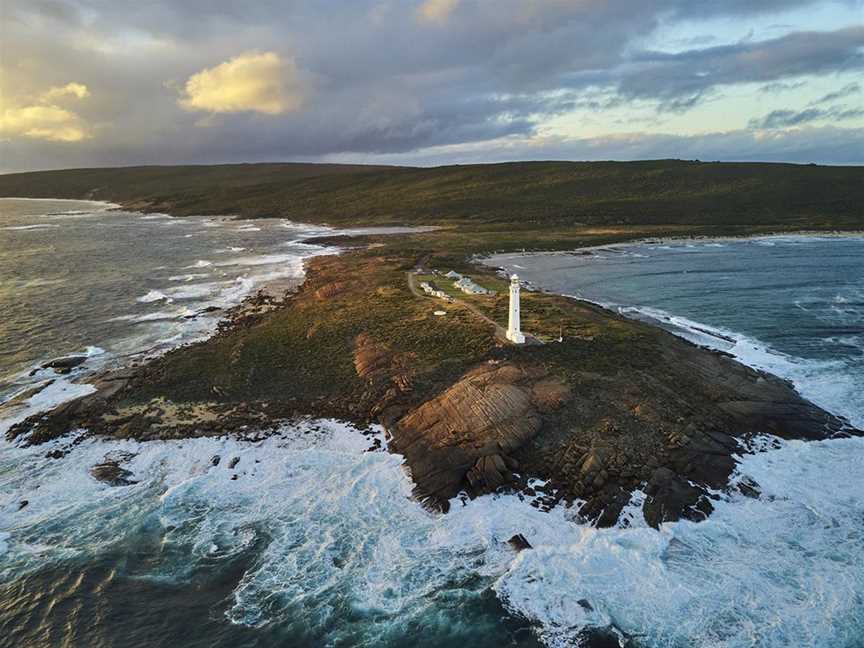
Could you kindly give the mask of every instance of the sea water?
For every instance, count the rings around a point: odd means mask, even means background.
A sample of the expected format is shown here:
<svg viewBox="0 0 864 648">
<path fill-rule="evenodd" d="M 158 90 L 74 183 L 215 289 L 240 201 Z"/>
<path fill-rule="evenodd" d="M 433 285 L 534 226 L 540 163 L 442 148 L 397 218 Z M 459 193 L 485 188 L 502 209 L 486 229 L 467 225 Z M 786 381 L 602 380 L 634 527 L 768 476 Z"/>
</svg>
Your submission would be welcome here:
<svg viewBox="0 0 864 648">
<path fill-rule="evenodd" d="M 543 513 L 516 495 L 489 496 L 468 502 L 455 501 L 446 516 L 426 511 L 410 498 L 411 485 L 398 455 L 370 451 L 373 438 L 340 422 L 311 420 L 256 442 L 227 438 L 145 443 L 65 438 L 31 449 L 0 442 L 0 646 L 438 646 L 577 645 L 585 627 L 612 627 L 624 641 L 647 647 L 819 646 L 853 648 L 864 645 L 864 443 L 857 439 L 807 443 L 764 439 L 755 454 L 743 456 L 738 476 L 757 480 L 763 493 L 757 500 L 724 492 L 708 522 L 675 522 L 653 531 L 640 520 L 638 491 L 626 512 L 628 526 L 599 530 L 576 524 L 569 508 Z M 861 324 L 862 241 L 840 238 L 757 242 L 694 243 L 629 247 L 585 256 L 534 256 L 494 260 L 551 289 L 644 310 L 660 322 L 747 352 L 754 363 L 767 363 L 797 383 L 804 394 L 861 425 L 861 348 L 854 339 Z M 831 283 L 816 273 L 807 285 L 802 270 L 791 308 L 823 321 L 825 344 L 813 341 L 814 327 L 791 328 L 781 287 L 758 313 L 758 328 L 748 322 L 745 293 L 714 290 L 719 282 L 692 277 L 725 261 L 742 286 L 751 267 L 751 285 L 778 285 L 818 255 L 822 265 L 844 264 Z M 135 483 L 114 488 L 94 480 L 87 470 L 106 457 L 121 461 Z M 786 249 L 788 262 L 763 265 L 763 247 Z M 505 541 L 521 532 L 534 547 L 517 555 Z M 126 291 L 126 306 L 164 284 Z M 656 268 L 678 254 L 679 271 L 657 275 Z M 677 309 L 665 296 L 689 292 L 689 307 Z M 615 291 L 632 281 L 639 284 L 632 300 Z M 183 265 L 216 259 L 198 250 Z M 591 274 L 595 292 L 583 293 L 585 274 Z M 59 460 L 45 457 L 53 449 L 69 453 Z M 628 267 L 603 261 L 608 253 Z M 567 267 L 548 269 L 560 257 Z M 716 316 L 736 311 L 738 320 Z"/>
</svg>

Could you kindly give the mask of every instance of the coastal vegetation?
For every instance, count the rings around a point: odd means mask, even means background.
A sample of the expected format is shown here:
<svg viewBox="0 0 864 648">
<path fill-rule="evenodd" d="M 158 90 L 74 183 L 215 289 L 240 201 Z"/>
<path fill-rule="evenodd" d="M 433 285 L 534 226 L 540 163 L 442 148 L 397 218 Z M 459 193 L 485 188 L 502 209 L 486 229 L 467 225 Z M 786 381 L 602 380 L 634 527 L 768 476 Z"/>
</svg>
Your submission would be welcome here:
<svg viewBox="0 0 864 648">
<path fill-rule="evenodd" d="M 859 167 L 661 160 L 632 162 L 525 162 L 428 168 L 303 164 L 261 164 L 84 169 L 0 175 L 0 195 L 108 200 L 140 209 L 181 215 L 200 214 L 235 214 L 247 217 L 279 217 L 301 222 L 341 225 L 420 224 L 455 225 L 477 231 L 478 235 L 498 229 L 533 230 L 554 228 L 683 226 L 731 230 L 764 226 L 779 229 L 861 229 L 864 198 L 864 171 Z"/>
</svg>

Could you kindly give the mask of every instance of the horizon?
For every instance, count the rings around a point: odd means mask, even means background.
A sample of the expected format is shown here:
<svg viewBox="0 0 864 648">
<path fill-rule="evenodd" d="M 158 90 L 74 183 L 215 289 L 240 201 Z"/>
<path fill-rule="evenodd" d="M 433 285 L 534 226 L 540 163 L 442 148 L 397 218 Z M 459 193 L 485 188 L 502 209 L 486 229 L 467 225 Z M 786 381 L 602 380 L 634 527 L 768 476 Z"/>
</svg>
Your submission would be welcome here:
<svg viewBox="0 0 864 648">
<path fill-rule="evenodd" d="M 428 167 L 532 161 L 634 161 L 671 159 L 859 166 L 864 162 L 864 0 L 773 0 L 761 3 L 658 0 L 642 3 L 554 0 L 490 2 L 486 0 L 365 0 L 349 3 L 258 3 L 241 11 L 230 2 L 154 2 L 142 7 L 87 0 L 64 3 L 12 0 L 4 4 L 0 75 L 0 173 L 85 168 L 297 162 Z"/>
<path fill-rule="evenodd" d="M 667 162 L 676 162 L 700 164 L 749 165 L 777 165 L 823 167 L 842 167 L 857 168 L 863 164 L 844 164 L 805 162 L 793 162 L 758 160 L 710 160 L 667 158 L 646 158 L 630 160 L 600 159 L 594 160 L 548 159 L 526 160 L 504 160 L 492 162 L 478 162 L 435 164 L 401 164 L 297 161 L 293 160 L 271 161 L 192 163 L 150 164 L 135 164 L 99 167 L 63 167 L 18 171 L 10 171 L 0 170 L 0 176 L 71 171 L 158 168 L 178 168 L 191 167 L 293 165 L 373 167 L 400 169 L 442 169 L 450 167 L 487 166 L 525 164 L 629 164 Z"/>
</svg>

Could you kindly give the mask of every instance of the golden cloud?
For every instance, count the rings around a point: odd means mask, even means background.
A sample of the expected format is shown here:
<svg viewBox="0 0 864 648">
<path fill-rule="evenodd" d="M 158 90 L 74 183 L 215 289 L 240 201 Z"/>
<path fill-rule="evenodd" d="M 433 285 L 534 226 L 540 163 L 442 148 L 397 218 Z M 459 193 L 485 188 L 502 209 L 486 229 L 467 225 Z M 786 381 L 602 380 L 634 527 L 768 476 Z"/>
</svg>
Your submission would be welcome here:
<svg viewBox="0 0 864 648">
<path fill-rule="evenodd" d="M 459 3 L 459 0 L 426 0 L 417 8 L 417 13 L 418 19 L 422 22 L 440 25 L 445 24 L 449 18 L 450 14 L 454 11 Z"/>
<path fill-rule="evenodd" d="M 86 126 L 80 116 L 70 110 L 57 105 L 58 100 L 69 97 L 79 100 L 89 96 L 89 90 L 85 85 L 73 82 L 63 86 L 53 87 L 40 95 L 34 104 L 28 105 L 13 105 L 0 109 L 0 137 L 26 137 L 58 142 L 75 142 L 87 139 L 90 135 Z"/>
<path fill-rule="evenodd" d="M 82 99 L 88 97 L 90 93 L 87 86 L 79 83 L 71 82 L 63 86 L 52 87 L 42 95 L 41 99 L 45 102 L 50 102 L 65 97 L 74 97 L 78 99 Z"/>
<path fill-rule="evenodd" d="M 283 60 L 274 52 L 247 52 L 209 69 L 203 70 L 191 76 L 185 84 L 185 96 L 179 100 L 180 106 L 191 111 L 205 111 L 213 113 L 256 112 L 274 115 L 296 110 L 302 105 L 302 98 L 296 65 L 292 59 Z"/>
</svg>

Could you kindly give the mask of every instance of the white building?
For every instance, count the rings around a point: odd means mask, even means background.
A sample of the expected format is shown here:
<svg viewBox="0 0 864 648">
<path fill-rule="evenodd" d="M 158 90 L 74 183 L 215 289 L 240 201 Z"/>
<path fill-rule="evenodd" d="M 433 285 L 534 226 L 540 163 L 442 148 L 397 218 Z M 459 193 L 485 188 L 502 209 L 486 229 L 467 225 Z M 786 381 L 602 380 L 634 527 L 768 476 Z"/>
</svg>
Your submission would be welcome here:
<svg viewBox="0 0 864 648">
<path fill-rule="evenodd" d="M 434 290 L 430 284 L 426 282 L 421 282 L 420 286 L 423 291 L 428 295 L 430 295 L 434 294 Z"/>
<path fill-rule="evenodd" d="M 518 276 L 515 274 L 511 276 L 510 291 L 509 313 L 508 328 L 506 334 L 507 339 L 516 344 L 524 344 L 525 338 L 520 329 L 521 325 L 520 316 L 520 285 Z"/>
<path fill-rule="evenodd" d="M 463 292 L 467 294 L 493 294 L 492 292 L 476 283 L 468 277 L 463 277 L 454 283 L 455 287 L 459 288 Z"/>
</svg>

